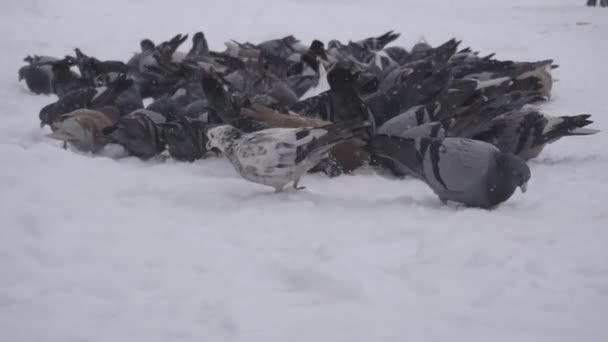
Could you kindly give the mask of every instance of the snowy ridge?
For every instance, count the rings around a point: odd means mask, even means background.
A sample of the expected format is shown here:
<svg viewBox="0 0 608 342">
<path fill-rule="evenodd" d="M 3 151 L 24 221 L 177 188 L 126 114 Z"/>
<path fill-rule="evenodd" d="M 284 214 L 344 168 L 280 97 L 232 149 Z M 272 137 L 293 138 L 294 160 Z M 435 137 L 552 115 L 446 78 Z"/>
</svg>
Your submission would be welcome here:
<svg viewBox="0 0 608 342">
<path fill-rule="evenodd" d="M 221 49 L 223 40 L 256 41 L 291 33 L 303 39 L 349 39 L 392 29 L 403 34 L 398 42 L 410 47 L 420 36 L 435 44 L 455 36 L 484 53 L 497 52 L 499 57 L 526 60 L 554 59 L 558 65 L 552 100 L 542 110 L 555 115 L 594 114 L 594 128 L 608 132 L 608 105 L 605 99 L 605 75 L 597 69 L 608 61 L 606 9 L 584 7 L 583 0 L 519 0 L 509 1 L 463 0 L 449 4 L 409 0 L 372 2 L 272 1 L 263 6 L 249 1 L 207 4 L 189 0 L 168 7 L 164 1 L 112 0 L 84 5 L 79 1 L 8 0 L 0 14 L 3 54 L 0 64 L 0 271 L 0 341 L 350 341 L 607 341 L 608 287 L 608 172 L 608 135 L 601 133 L 589 138 L 569 138 L 547 147 L 539 159 L 531 162 L 532 176 L 528 190 L 492 211 L 443 206 L 423 183 L 382 178 L 368 170 L 331 180 L 319 175 L 305 175 L 307 190 L 276 195 L 263 186 L 242 181 L 225 159 L 213 158 L 186 164 L 159 158 L 146 162 L 131 158 L 115 159 L 62 150 L 61 143 L 46 138 L 47 130 L 39 130 L 38 110 L 56 98 L 29 94 L 16 78 L 24 56 L 35 52 L 60 56 L 75 47 L 106 59 L 126 59 L 142 37 L 168 37 L 177 32 L 204 30 L 212 48 Z"/>
</svg>

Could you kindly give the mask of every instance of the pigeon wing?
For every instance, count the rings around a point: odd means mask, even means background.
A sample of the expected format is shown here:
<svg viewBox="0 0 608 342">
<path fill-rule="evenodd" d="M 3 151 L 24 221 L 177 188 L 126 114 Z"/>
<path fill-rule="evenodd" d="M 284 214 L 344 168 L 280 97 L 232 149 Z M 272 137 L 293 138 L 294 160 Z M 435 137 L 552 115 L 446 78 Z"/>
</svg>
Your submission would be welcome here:
<svg viewBox="0 0 608 342">
<path fill-rule="evenodd" d="M 424 155 L 424 173 L 428 184 L 435 190 L 440 192 L 463 193 L 483 193 L 486 176 L 488 170 L 491 164 L 494 159 L 494 155 L 499 152 L 497 148 L 487 143 L 469 139 L 455 138 L 447 138 L 441 141 L 439 140 L 431 140 Z"/>
<path fill-rule="evenodd" d="M 272 128 L 257 132 L 251 133 L 242 137 L 235 149 L 235 156 L 244 167 L 250 166 L 260 170 L 275 168 L 287 168 L 294 167 L 298 163 L 297 156 L 299 148 L 310 143 L 324 134 L 322 130 L 318 129 L 300 128 L 295 129 L 277 128 Z"/>
</svg>

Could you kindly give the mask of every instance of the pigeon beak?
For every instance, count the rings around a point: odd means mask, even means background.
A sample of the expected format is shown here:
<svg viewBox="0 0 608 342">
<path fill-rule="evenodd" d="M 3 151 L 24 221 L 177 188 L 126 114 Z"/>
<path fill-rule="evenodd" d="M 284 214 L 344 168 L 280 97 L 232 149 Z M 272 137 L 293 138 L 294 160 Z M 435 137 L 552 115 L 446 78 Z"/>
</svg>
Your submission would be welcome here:
<svg viewBox="0 0 608 342">
<path fill-rule="evenodd" d="M 521 185 L 520 186 L 521 192 L 524 193 L 527 191 L 527 183 L 528 182 L 524 183 Z"/>
<path fill-rule="evenodd" d="M 40 126 L 41 129 L 44 128 L 45 124 L 46 123 L 42 122 L 41 121 Z"/>
</svg>

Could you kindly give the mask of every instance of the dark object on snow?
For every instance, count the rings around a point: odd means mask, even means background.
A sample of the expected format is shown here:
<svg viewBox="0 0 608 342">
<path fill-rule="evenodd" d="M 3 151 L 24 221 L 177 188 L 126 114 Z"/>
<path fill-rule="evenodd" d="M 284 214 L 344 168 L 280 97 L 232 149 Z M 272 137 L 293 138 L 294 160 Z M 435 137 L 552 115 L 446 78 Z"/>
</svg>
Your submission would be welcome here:
<svg viewBox="0 0 608 342">
<path fill-rule="evenodd" d="M 587 6 L 597 6 L 597 0 L 588 0 L 587 2 Z M 608 0 L 600 0 L 600 6 L 603 7 L 608 7 Z"/>
</svg>

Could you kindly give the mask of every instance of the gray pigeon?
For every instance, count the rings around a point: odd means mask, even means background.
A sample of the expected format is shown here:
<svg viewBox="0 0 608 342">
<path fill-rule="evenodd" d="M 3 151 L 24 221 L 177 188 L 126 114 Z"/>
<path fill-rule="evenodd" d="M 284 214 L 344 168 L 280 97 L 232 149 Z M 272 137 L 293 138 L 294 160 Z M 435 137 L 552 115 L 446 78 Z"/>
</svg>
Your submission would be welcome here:
<svg viewBox="0 0 608 342">
<path fill-rule="evenodd" d="M 496 146 L 503 152 L 513 153 L 526 160 L 537 157 L 546 145 L 556 141 L 565 136 L 588 135 L 596 134 L 600 131 L 584 127 L 592 123 L 588 114 L 554 117 L 530 108 L 507 112 L 493 119 L 488 130 L 478 134 L 473 138 L 488 142 Z"/>
<path fill-rule="evenodd" d="M 403 138 L 385 135 L 377 135 L 372 141 L 372 151 L 376 156 L 389 159 L 402 173 L 411 174 L 423 180 L 439 197 L 443 203 L 450 201 L 459 202 L 469 206 L 485 208 L 491 208 L 509 199 L 518 186 L 524 193 L 531 174 L 529 168 L 524 160 L 510 153 L 502 153 L 493 145 L 480 141 L 460 138 L 430 139 L 426 138 L 420 139 Z"/>
<path fill-rule="evenodd" d="M 211 128 L 207 132 L 207 149 L 217 148 L 223 152 L 243 178 L 255 183 L 271 186 L 279 193 L 287 184 L 293 182 L 294 189 L 303 189 L 297 185 L 302 175 L 314 167 L 322 160 L 327 157 L 329 152 L 336 144 L 353 138 L 357 130 L 371 125 L 367 122 L 343 122 L 316 128 L 272 128 L 250 133 L 245 133 L 234 127 L 227 125 L 223 125 Z"/>
</svg>

